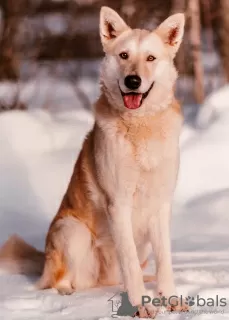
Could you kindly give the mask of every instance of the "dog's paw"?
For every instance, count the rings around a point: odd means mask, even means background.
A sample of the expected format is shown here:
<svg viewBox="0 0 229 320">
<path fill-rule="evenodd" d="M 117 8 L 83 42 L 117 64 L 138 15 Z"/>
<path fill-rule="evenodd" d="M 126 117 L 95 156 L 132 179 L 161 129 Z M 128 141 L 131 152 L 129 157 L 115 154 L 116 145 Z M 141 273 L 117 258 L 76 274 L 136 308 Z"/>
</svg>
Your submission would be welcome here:
<svg viewBox="0 0 229 320">
<path fill-rule="evenodd" d="M 69 288 L 61 287 L 57 289 L 59 294 L 62 295 L 70 295 L 74 293 L 74 289 L 73 288 Z"/>
<path fill-rule="evenodd" d="M 155 307 L 152 305 L 149 305 L 145 306 L 140 306 L 139 305 L 138 310 L 135 315 L 136 316 L 140 318 L 148 318 L 155 319 L 156 316 L 159 310 L 159 309 Z"/>
<path fill-rule="evenodd" d="M 179 298 L 175 298 L 170 301 L 170 305 L 167 306 L 167 311 L 172 312 L 188 312 L 189 310 L 189 305 L 182 303 L 181 304 L 181 300 Z"/>
</svg>

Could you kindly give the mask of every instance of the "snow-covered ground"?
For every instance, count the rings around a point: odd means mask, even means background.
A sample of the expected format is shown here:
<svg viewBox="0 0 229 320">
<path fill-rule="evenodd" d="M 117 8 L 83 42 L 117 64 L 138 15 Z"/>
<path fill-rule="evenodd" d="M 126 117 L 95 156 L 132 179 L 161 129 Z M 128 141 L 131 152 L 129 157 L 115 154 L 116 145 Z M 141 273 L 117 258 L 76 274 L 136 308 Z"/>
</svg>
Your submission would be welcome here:
<svg viewBox="0 0 229 320">
<path fill-rule="evenodd" d="M 185 123 L 181 139 L 181 167 L 174 205 L 172 229 L 173 263 L 176 281 L 179 294 L 214 299 L 216 295 L 227 299 L 227 307 L 201 308 L 193 307 L 193 311 L 188 314 L 159 314 L 158 319 L 180 320 L 184 319 L 217 320 L 229 319 L 229 87 L 225 87 L 208 99 L 200 112 L 196 128 Z M 55 113 L 34 108 L 28 112 L 13 111 L 0 114 L 0 246 L 12 233 L 17 233 L 39 249 L 43 249 L 45 234 L 49 224 L 56 211 L 69 180 L 75 160 L 85 135 L 93 123 L 92 115 L 81 109 L 62 108 L 61 112 Z M 0 275 L 0 320 L 19 319 L 23 320 L 58 319 L 110 319 L 112 312 L 111 297 L 122 289 L 117 287 L 94 289 L 68 296 L 58 296 L 54 290 L 36 291 L 33 286 L 35 279 L 17 275 L 9 275 L 1 270 Z M 154 268 L 153 260 L 148 269 Z M 154 288 L 153 283 L 149 288 Z"/>
</svg>

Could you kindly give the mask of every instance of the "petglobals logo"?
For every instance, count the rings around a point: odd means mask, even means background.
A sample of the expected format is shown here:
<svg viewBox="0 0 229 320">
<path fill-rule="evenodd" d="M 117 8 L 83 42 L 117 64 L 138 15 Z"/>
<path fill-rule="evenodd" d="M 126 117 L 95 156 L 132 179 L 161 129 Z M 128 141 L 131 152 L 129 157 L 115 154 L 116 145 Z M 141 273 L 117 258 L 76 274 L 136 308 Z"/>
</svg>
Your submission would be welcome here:
<svg viewBox="0 0 229 320">
<path fill-rule="evenodd" d="M 194 314 L 202 314 L 212 313 L 216 314 L 220 313 L 224 313 L 224 307 L 228 306 L 227 299 L 218 295 L 211 297 L 203 297 L 199 295 L 195 296 L 187 296 L 185 297 L 181 295 L 179 296 L 174 295 L 169 297 L 162 296 L 155 298 L 153 298 L 145 294 L 142 298 L 142 306 L 150 303 L 151 304 L 158 308 L 164 307 L 168 310 L 173 309 L 174 313 L 174 307 L 178 307 L 178 314 L 182 309 L 190 312 Z M 133 317 L 138 314 L 138 309 L 136 306 L 132 306 L 129 300 L 127 292 L 118 292 L 108 299 L 111 309 L 111 317 L 115 318 L 119 316 L 129 316 Z"/>
<path fill-rule="evenodd" d="M 182 296 L 178 296 L 174 295 L 175 296 L 167 297 L 169 298 L 163 296 L 159 298 L 152 298 L 149 296 L 142 296 L 142 304 L 143 306 L 150 303 L 156 307 L 162 306 L 165 307 L 173 306 L 174 307 L 178 306 L 178 305 L 182 307 L 183 306 L 194 307 L 192 306 L 201 307 L 222 307 L 222 308 L 227 306 L 227 299 L 224 297 L 220 297 L 218 294 L 214 297 L 202 297 L 199 295 L 195 296 L 197 297 L 190 296 L 184 297 L 181 295 Z"/>
</svg>

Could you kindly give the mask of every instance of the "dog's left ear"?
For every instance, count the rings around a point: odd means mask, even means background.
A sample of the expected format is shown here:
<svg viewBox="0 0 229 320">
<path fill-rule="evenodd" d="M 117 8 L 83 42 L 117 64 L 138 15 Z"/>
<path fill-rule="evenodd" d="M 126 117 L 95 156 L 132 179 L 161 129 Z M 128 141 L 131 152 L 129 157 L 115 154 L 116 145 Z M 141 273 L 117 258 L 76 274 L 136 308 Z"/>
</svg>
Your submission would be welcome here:
<svg viewBox="0 0 229 320">
<path fill-rule="evenodd" d="M 173 15 L 172 15 L 159 25 L 159 26 L 156 30 L 166 45 L 168 45 L 169 49 L 171 52 L 173 58 L 178 50 L 182 41 L 183 36 L 184 32 L 185 21 L 185 17 L 183 13 L 178 13 Z"/>
<path fill-rule="evenodd" d="M 110 8 L 105 6 L 101 8 L 100 15 L 100 31 L 101 41 L 104 48 L 105 49 L 107 44 L 111 43 L 111 41 L 118 37 L 121 33 L 129 29 L 130 29 L 123 19 L 119 16 L 117 12 Z"/>
</svg>

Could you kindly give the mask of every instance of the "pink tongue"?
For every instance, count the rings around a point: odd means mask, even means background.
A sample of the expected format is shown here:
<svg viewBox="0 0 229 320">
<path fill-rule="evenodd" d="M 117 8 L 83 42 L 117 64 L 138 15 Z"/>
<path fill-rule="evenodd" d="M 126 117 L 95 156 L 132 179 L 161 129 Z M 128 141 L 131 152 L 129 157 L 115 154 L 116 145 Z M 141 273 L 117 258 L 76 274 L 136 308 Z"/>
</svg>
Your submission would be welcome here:
<svg viewBox="0 0 229 320">
<path fill-rule="evenodd" d="M 125 106 L 129 109 L 135 109 L 139 108 L 141 104 L 142 94 L 126 94 L 128 95 L 124 95 L 123 98 Z"/>
</svg>

